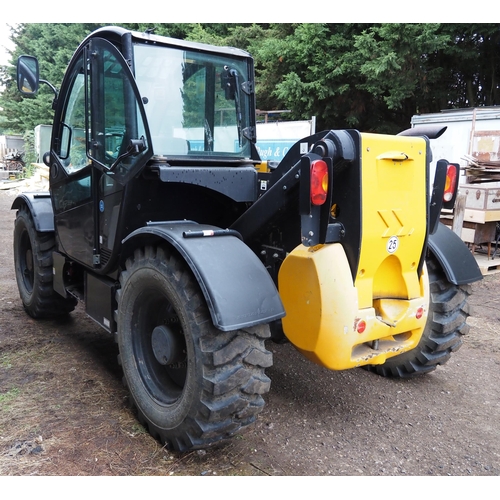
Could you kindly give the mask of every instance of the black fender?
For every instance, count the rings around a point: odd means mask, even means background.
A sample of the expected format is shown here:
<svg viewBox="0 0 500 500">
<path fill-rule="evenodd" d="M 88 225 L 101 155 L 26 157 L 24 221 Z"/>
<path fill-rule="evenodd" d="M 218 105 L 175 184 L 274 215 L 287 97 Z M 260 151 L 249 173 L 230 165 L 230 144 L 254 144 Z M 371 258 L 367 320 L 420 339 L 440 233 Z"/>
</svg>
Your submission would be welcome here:
<svg viewBox="0 0 500 500">
<path fill-rule="evenodd" d="M 438 223 L 436 232 L 430 235 L 428 241 L 428 248 L 439 262 L 443 269 L 449 282 L 458 285 L 466 284 L 481 280 L 483 277 L 475 258 L 459 236 L 442 223 Z"/>
<path fill-rule="evenodd" d="M 266 323 L 282 318 L 286 314 L 275 285 L 264 265 L 248 246 L 230 230 L 223 230 L 214 226 L 186 221 L 169 222 L 151 223 L 134 231 L 123 240 L 124 245 L 122 255 L 126 255 L 135 245 L 133 239 L 150 240 L 165 240 L 178 251 L 190 267 L 200 286 L 208 305 L 214 325 L 222 331 L 229 331 Z"/>
<path fill-rule="evenodd" d="M 49 232 L 54 231 L 54 218 L 53 209 L 51 201 L 51 197 L 49 192 L 26 192 L 17 196 L 10 209 L 19 209 L 24 203 L 28 207 L 33 218 L 35 227 L 38 232 Z"/>
<path fill-rule="evenodd" d="M 407 129 L 397 134 L 397 135 L 402 136 L 426 136 L 430 139 L 437 139 L 447 130 L 447 126 L 438 124 L 437 125 L 429 124 L 428 125 L 420 126 Z"/>
</svg>

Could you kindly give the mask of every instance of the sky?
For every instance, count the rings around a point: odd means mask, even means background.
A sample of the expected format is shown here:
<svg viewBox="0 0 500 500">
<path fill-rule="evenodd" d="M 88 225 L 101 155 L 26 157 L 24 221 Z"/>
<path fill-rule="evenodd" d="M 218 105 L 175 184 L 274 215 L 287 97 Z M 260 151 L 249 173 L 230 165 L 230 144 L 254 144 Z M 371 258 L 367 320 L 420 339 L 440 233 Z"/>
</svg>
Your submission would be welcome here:
<svg viewBox="0 0 500 500">
<path fill-rule="evenodd" d="M 0 65 L 6 65 L 9 61 L 10 57 L 5 48 L 6 47 L 12 49 L 13 45 L 9 39 L 10 31 L 8 23 L 0 23 Z"/>
</svg>

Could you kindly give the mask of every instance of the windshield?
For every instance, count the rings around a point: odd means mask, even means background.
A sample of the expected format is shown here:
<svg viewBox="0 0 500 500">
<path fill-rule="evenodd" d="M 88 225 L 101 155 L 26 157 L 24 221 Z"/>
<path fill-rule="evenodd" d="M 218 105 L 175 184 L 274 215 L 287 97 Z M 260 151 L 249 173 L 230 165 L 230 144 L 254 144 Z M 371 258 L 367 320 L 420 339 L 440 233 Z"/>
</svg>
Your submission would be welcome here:
<svg viewBox="0 0 500 500">
<path fill-rule="evenodd" d="M 203 53 L 176 48 L 138 44 L 134 46 L 134 64 L 136 80 L 144 105 L 150 129 L 154 154 L 162 156 L 177 156 L 181 155 L 250 158 L 250 142 L 246 136 L 249 123 L 250 98 L 243 90 L 249 78 L 247 61 L 229 56 Z"/>
</svg>

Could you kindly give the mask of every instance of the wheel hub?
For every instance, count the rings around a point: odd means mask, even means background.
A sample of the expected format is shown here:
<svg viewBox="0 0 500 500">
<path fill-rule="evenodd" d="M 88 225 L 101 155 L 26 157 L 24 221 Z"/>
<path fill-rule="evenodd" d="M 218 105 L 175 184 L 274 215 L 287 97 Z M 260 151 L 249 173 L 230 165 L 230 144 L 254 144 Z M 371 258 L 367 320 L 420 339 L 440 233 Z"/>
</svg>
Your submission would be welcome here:
<svg viewBox="0 0 500 500">
<path fill-rule="evenodd" d="M 168 365 L 182 361 L 183 357 L 182 343 L 179 335 L 176 335 L 171 329 L 164 325 L 161 325 L 154 328 L 151 339 L 153 352 L 156 359 L 161 365 Z"/>
<path fill-rule="evenodd" d="M 31 272 L 33 269 L 33 259 L 32 252 L 31 248 L 26 251 L 26 266 L 27 270 Z"/>
</svg>

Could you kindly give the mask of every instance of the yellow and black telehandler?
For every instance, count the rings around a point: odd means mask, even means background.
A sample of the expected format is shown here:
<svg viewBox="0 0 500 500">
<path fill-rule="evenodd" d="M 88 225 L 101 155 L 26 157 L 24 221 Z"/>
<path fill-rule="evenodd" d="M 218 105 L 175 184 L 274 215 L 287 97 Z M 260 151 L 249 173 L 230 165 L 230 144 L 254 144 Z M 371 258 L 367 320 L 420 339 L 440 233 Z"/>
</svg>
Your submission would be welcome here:
<svg viewBox="0 0 500 500">
<path fill-rule="evenodd" d="M 327 130 L 298 141 L 273 171 L 262 171 L 256 147 L 254 66 L 251 56 L 242 50 L 187 42 L 110 26 L 90 34 L 74 52 L 59 90 L 40 77 L 37 59 L 21 55 L 17 65 L 17 85 L 22 94 L 35 95 L 40 83 L 48 83 L 55 93 L 51 147 L 43 158 L 50 170 L 50 192 L 21 193 L 15 200 L 14 258 L 19 291 L 25 311 L 34 318 L 68 315 L 80 300 L 87 314 L 116 338 L 124 378 L 140 420 L 157 439 L 180 451 L 205 447 L 231 437 L 256 419 L 271 384 L 264 370 L 273 364 L 265 342 L 287 340 L 312 361 L 335 371 L 363 366 L 383 376 L 408 377 L 432 371 L 458 348 L 467 329 L 469 285 L 482 277 L 477 264 L 462 240 L 438 221 L 442 207 L 453 207 L 458 184 L 459 166 L 439 159 L 432 179 L 430 141 L 444 129 L 410 130 L 396 136 L 361 133 L 355 130 Z"/>
</svg>

